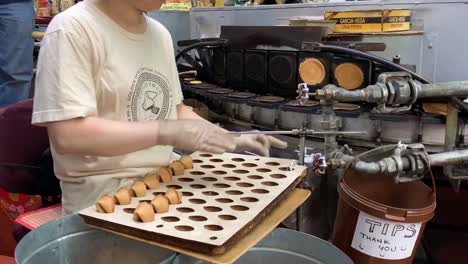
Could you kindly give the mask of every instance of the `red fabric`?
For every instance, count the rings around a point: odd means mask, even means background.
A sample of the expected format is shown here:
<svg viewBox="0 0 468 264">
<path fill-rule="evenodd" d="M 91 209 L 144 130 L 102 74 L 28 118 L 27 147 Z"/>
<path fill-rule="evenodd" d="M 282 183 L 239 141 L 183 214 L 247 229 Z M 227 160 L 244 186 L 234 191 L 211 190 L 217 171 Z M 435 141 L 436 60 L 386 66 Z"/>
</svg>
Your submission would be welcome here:
<svg viewBox="0 0 468 264">
<path fill-rule="evenodd" d="M 0 162 L 4 162 L 24 164 L 33 164 L 39 161 L 43 153 L 49 146 L 48 136 L 46 128 L 31 125 L 31 120 L 33 103 L 32 98 L 0 110 Z M 36 183 L 38 174 L 31 170 L 20 168 L 0 166 L 0 187 L 10 192 L 21 193 L 34 193 Z"/>
<path fill-rule="evenodd" d="M 61 204 L 57 204 L 52 206 L 33 211 L 20 215 L 15 221 L 15 223 L 19 224 L 25 227 L 30 230 L 33 230 L 40 226 L 58 218 L 62 217 L 62 208 Z"/>
<path fill-rule="evenodd" d="M 21 214 L 39 209 L 41 206 L 41 200 L 40 196 L 35 196 L 27 195 L 23 194 L 9 193 L 0 188 L 0 205 L 7 213 L 11 220 L 16 219 Z"/>
<path fill-rule="evenodd" d="M 0 188 L 0 255 L 13 256 L 15 247 L 16 247 L 16 242 L 13 236 L 14 224 L 14 219 L 20 214 L 31 211 L 39 209 L 41 206 L 41 198 L 38 196 L 33 196 L 21 194 L 16 194 L 8 193 Z M 4 263 L 0 258 L 0 264 Z"/>
<path fill-rule="evenodd" d="M 0 255 L 0 263 L 3 264 L 16 264 L 15 259 L 13 257 L 3 256 Z"/>
</svg>

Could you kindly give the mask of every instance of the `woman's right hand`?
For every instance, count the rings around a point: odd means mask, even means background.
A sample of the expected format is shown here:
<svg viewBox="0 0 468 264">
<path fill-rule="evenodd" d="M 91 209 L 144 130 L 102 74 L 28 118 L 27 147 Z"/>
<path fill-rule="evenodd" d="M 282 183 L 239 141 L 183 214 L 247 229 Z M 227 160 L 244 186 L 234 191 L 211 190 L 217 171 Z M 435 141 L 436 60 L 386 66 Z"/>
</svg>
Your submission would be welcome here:
<svg viewBox="0 0 468 264">
<path fill-rule="evenodd" d="M 221 154 L 227 152 L 232 152 L 235 150 L 236 146 L 235 140 L 233 136 L 227 133 L 227 131 L 215 125 L 203 120 L 166 120 L 162 121 L 159 121 L 159 128 L 158 145 L 171 145 L 177 148 L 188 151 L 202 151 L 217 154 Z"/>
</svg>

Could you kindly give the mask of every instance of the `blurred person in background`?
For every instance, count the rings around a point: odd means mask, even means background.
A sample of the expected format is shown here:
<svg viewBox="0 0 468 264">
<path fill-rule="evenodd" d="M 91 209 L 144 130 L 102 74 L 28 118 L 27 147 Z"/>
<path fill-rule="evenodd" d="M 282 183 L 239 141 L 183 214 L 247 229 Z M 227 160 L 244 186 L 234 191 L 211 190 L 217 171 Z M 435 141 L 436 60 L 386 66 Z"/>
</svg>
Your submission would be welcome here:
<svg viewBox="0 0 468 264">
<path fill-rule="evenodd" d="M 0 109 L 28 98 L 31 86 L 31 82 L 33 77 L 33 53 L 34 43 L 31 35 L 34 29 L 34 16 L 35 16 L 33 0 L 0 0 Z"/>
</svg>

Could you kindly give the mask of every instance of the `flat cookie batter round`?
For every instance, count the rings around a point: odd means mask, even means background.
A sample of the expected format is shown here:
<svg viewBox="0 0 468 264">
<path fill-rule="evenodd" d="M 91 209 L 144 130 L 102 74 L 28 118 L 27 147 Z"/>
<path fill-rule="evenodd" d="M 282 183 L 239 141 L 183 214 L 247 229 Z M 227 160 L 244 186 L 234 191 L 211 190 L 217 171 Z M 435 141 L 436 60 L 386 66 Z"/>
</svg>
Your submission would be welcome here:
<svg viewBox="0 0 468 264">
<path fill-rule="evenodd" d="M 308 100 L 302 103 L 301 104 L 299 100 L 294 100 L 289 102 L 285 105 L 299 107 L 311 107 L 316 106 L 320 104 L 318 101 Z"/>
<path fill-rule="evenodd" d="M 228 95 L 229 97 L 240 98 L 251 98 L 256 96 L 256 94 L 248 92 L 233 92 Z"/>
<path fill-rule="evenodd" d="M 299 65 L 299 72 L 301 79 L 305 82 L 310 85 L 316 85 L 322 83 L 325 77 L 326 73 L 325 67 L 321 61 L 315 58 L 309 58 L 305 60 Z"/>
<path fill-rule="evenodd" d="M 357 65 L 353 63 L 342 63 L 335 68 L 334 75 L 337 81 L 339 86 L 345 89 L 352 90 L 359 88 L 364 82 L 364 74 L 361 68 Z"/>
<path fill-rule="evenodd" d="M 197 80 L 192 80 L 188 82 L 190 83 L 188 84 L 197 85 L 201 84 L 204 82 Z"/>
<path fill-rule="evenodd" d="M 333 109 L 336 110 L 356 110 L 360 109 L 360 106 L 355 104 L 343 103 L 337 103 L 333 105 Z"/>
<path fill-rule="evenodd" d="M 209 93 L 222 94 L 227 94 L 232 92 L 233 91 L 232 89 L 224 88 L 216 88 L 208 90 Z"/>
<path fill-rule="evenodd" d="M 284 98 L 277 96 L 262 96 L 257 98 L 254 100 L 261 102 L 272 102 L 270 103 L 280 102 L 284 100 Z"/>
</svg>

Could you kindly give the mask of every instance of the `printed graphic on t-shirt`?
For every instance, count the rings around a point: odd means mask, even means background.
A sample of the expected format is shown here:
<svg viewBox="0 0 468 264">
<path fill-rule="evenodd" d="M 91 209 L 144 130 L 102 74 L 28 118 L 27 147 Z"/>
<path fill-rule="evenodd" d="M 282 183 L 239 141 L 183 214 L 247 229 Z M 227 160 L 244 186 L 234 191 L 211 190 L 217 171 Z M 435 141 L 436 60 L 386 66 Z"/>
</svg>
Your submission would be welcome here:
<svg viewBox="0 0 468 264">
<path fill-rule="evenodd" d="M 167 79 L 163 75 L 156 71 L 146 68 L 141 68 L 136 75 L 128 96 L 127 113 L 127 117 L 129 121 L 152 120 L 156 120 L 165 119 L 169 114 L 172 97 L 172 93 Z"/>
</svg>

